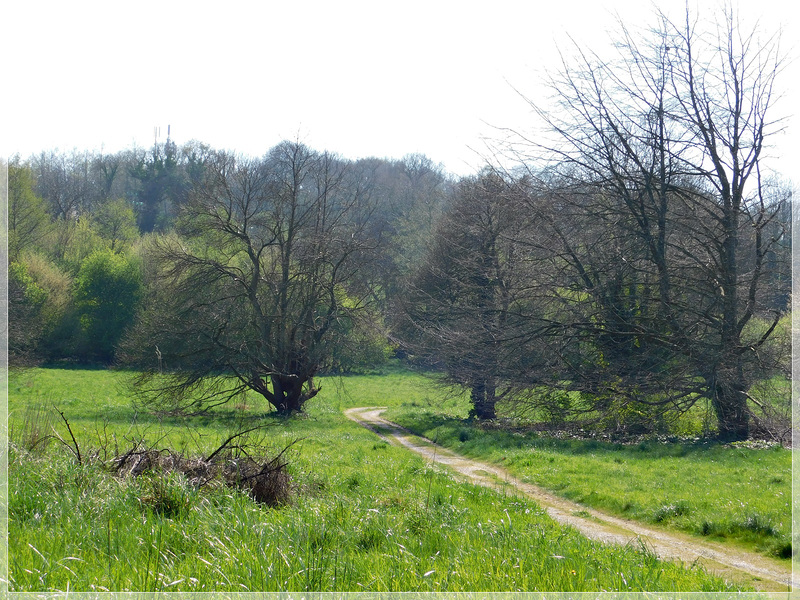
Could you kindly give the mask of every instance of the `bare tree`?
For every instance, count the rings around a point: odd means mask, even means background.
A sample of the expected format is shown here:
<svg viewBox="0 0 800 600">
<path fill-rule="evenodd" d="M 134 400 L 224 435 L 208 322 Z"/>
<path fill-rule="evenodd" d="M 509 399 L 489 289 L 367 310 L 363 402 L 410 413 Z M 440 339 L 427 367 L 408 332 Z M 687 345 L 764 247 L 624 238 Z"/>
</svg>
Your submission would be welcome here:
<svg viewBox="0 0 800 600">
<path fill-rule="evenodd" d="M 423 259 L 427 245 L 442 207 L 450 183 L 441 165 L 437 165 L 425 156 L 414 154 L 397 160 L 371 158 L 358 160 L 354 166 L 371 185 L 376 204 L 372 227 L 375 236 L 383 239 L 383 249 L 371 272 L 365 274 L 378 284 L 373 286 L 376 302 L 385 313 L 389 314 L 394 310 L 390 307 L 401 292 L 403 278 L 409 275 Z"/>
<path fill-rule="evenodd" d="M 263 160 L 248 159 L 221 152 L 208 152 L 203 161 L 202 175 L 195 179 L 179 221 L 180 236 L 160 237 L 151 253 L 158 267 L 155 297 L 125 345 L 127 361 L 149 368 L 138 381 L 138 389 L 150 404 L 167 410 L 194 411 L 228 400 L 248 389 L 260 394 L 281 413 L 297 411 L 319 392 L 313 377 L 327 361 L 340 320 L 361 309 L 366 292 L 350 285 L 356 271 L 367 260 L 372 243 L 365 236 L 370 203 L 359 178 L 351 177 L 350 164 L 328 154 L 315 152 L 300 144 L 285 142 L 271 150 Z"/>
<path fill-rule="evenodd" d="M 621 26 L 617 60 L 607 61 L 580 49 L 575 65 L 566 61 L 551 86 L 559 102 L 557 110 L 536 109 L 555 138 L 533 144 L 537 156 L 553 159 L 547 174 L 549 193 L 537 193 L 542 226 L 549 228 L 560 266 L 567 272 L 561 283 L 570 287 L 571 320 L 562 324 L 581 342 L 581 353 L 563 357 L 576 387 L 684 410 L 702 397 L 712 403 L 722 439 L 745 439 L 749 433 L 748 396 L 754 381 L 768 371 L 760 351 L 774 331 L 785 307 L 767 301 L 767 283 L 774 280 L 774 257 L 784 233 L 779 219 L 787 198 L 784 190 L 771 186 L 762 159 L 770 136 L 781 130 L 773 113 L 782 58 L 776 37 L 761 38 L 757 29 L 745 32 L 729 8 L 712 32 L 703 31 L 687 10 L 685 22 L 675 22 L 659 13 L 657 27 L 640 37 Z M 542 207 L 542 202 L 564 206 L 563 213 Z M 766 327 L 753 327 L 754 319 L 766 319 Z"/>
<path fill-rule="evenodd" d="M 55 219 L 62 220 L 72 220 L 76 218 L 83 212 L 90 210 L 89 202 L 90 198 L 90 159 L 88 153 L 81 154 L 74 150 L 71 155 L 61 154 L 55 151 L 41 153 L 31 161 L 36 183 L 36 193 L 48 203 L 50 212 Z"/>
<path fill-rule="evenodd" d="M 92 158 L 91 171 L 93 178 L 93 186 L 95 194 L 99 203 L 103 203 L 111 199 L 115 186 L 115 182 L 119 179 L 118 175 L 123 169 L 119 168 L 123 166 L 124 154 L 120 153 L 105 155 L 102 152 Z"/>
<path fill-rule="evenodd" d="M 527 377 L 536 353 L 532 351 L 520 352 L 520 343 L 529 337 L 535 318 L 528 294 L 533 281 L 524 252 L 525 248 L 519 244 L 525 226 L 520 214 L 521 205 L 514 182 L 490 170 L 475 177 L 464 178 L 456 184 L 452 200 L 438 223 L 427 256 L 410 279 L 398 331 L 402 335 L 404 348 L 419 360 L 442 370 L 448 382 L 469 389 L 472 403 L 472 415 L 480 419 L 495 419 L 497 402 L 530 386 Z"/>
</svg>

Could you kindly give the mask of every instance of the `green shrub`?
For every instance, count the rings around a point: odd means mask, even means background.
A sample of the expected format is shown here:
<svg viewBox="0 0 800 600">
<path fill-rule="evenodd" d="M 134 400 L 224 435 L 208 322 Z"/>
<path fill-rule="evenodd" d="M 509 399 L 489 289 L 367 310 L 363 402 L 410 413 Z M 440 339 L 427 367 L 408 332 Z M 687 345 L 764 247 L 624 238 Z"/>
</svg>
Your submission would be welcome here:
<svg viewBox="0 0 800 600">
<path fill-rule="evenodd" d="M 79 348 L 79 355 L 86 360 L 108 363 L 113 359 L 116 346 L 126 327 L 132 324 L 142 291 L 142 279 L 139 267 L 125 256 L 109 250 L 95 251 L 82 262 L 75 284 L 75 300 L 79 315 L 83 338 Z"/>
</svg>

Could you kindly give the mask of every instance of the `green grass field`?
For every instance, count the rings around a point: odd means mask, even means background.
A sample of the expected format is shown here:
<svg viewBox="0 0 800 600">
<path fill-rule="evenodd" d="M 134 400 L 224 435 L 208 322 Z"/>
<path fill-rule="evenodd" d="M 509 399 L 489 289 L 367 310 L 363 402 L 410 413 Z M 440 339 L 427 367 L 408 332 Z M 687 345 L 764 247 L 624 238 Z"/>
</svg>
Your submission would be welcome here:
<svg viewBox="0 0 800 600">
<path fill-rule="evenodd" d="M 395 407 L 387 410 L 386 417 L 461 454 L 501 465 L 521 480 L 538 485 L 574 501 L 627 518 L 682 531 L 699 537 L 728 542 L 788 561 L 791 556 L 791 484 L 792 480 L 791 451 L 778 445 L 758 444 L 721 444 L 703 439 L 662 441 L 652 439 L 626 444 L 600 440 L 550 436 L 532 431 L 513 431 L 481 426 L 466 418 L 469 408 L 464 397 L 454 396 L 443 401 Z"/>
<path fill-rule="evenodd" d="M 9 389 L 9 452 L 10 586 L 13 591 L 223 591 L 334 591 L 574 591 L 629 590 L 719 591 L 735 589 L 698 569 L 662 562 L 641 548 L 607 548 L 551 521 L 535 503 L 459 482 L 404 450 L 387 444 L 341 415 L 346 407 L 375 405 L 392 406 L 393 417 L 411 423 L 413 415 L 420 414 L 418 426 L 448 445 L 523 469 L 524 458 L 550 466 L 548 482 L 567 469 L 571 455 L 589 471 L 606 462 L 618 469 L 634 461 L 635 452 L 651 461 L 652 478 L 664 478 L 654 465 L 670 457 L 657 448 L 581 452 L 577 446 L 513 445 L 514 436 L 480 443 L 481 437 L 499 432 L 481 432 L 452 417 L 435 417 L 430 411 L 457 413 L 458 399 L 447 401 L 421 377 L 401 372 L 327 380 L 304 416 L 281 421 L 268 414 L 266 403 L 253 396 L 197 419 L 160 419 L 133 411 L 123 384 L 124 372 L 36 369 L 11 374 Z M 295 500 L 280 508 L 266 508 L 240 491 L 221 486 L 194 488 L 182 475 L 154 472 L 138 477 L 118 478 L 107 469 L 108 461 L 143 439 L 156 448 L 169 448 L 189 456 L 205 456 L 236 430 L 262 422 L 268 427 L 263 442 L 273 453 L 300 439 L 288 452 Z M 747 450 L 749 459 L 722 460 L 728 450 L 734 458 L 741 449 L 720 449 L 718 459 L 695 463 L 710 471 L 701 486 L 712 490 L 731 477 L 734 463 L 770 472 L 776 492 L 786 488 L 787 498 L 766 500 L 763 516 L 771 505 L 777 515 L 788 502 L 788 452 Z M 54 428 L 69 445 L 72 439 L 52 406 L 58 407 L 68 419 L 82 452 L 83 465 L 62 442 L 44 437 Z M 564 493 L 592 496 L 603 486 L 577 482 Z M 650 504 L 665 507 L 671 493 L 666 490 Z M 705 454 L 699 450 L 674 459 L 691 460 Z M 759 488 L 738 498 L 747 505 Z M 647 484 L 640 501 L 644 516 Z M 678 527 L 675 517 L 661 520 Z M 608 457 L 617 452 L 622 464 Z M 649 467 L 641 462 L 642 478 Z"/>
</svg>

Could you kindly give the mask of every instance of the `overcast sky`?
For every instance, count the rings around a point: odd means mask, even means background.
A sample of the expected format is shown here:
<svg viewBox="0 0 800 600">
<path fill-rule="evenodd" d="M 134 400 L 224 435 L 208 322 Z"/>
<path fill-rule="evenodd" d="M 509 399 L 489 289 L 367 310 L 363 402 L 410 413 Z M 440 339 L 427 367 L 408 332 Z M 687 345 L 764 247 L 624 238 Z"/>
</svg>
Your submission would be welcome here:
<svg viewBox="0 0 800 600">
<path fill-rule="evenodd" d="M 498 136 L 497 126 L 524 130 L 533 123 L 529 108 L 514 89 L 535 98 L 544 70 L 558 68 L 557 46 L 568 47 L 568 36 L 593 49 L 606 44 L 617 13 L 633 28 L 652 22 L 652 7 L 647 1 L 609 0 L 494 0 L 485 2 L 418 0 L 385 2 L 376 0 L 176 2 L 168 0 L 125 2 L 44 2 L 28 0 L 6 3 L 2 39 L 6 67 L 0 152 L 26 156 L 44 149 L 113 151 L 152 144 L 157 126 L 163 142 L 169 125 L 172 139 L 180 144 L 192 139 L 251 155 L 260 155 L 283 138 L 300 139 L 314 148 L 331 150 L 348 157 L 400 157 L 411 152 L 422 152 L 454 173 L 469 173 L 480 164 L 487 140 Z M 765 29 L 782 26 L 785 50 L 798 40 L 797 10 L 786 0 L 743 1 L 749 19 L 760 12 Z M 777 168 L 798 182 L 795 117 L 779 141 Z M 782 79 L 787 96 L 779 109 L 789 115 L 800 102 L 795 86 L 800 70 L 796 60 Z M 683 10 L 685 0 L 663 0 L 658 3 L 663 10 Z M 703 12 L 719 5 L 716 1 L 700 1 Z"/>
</svg>

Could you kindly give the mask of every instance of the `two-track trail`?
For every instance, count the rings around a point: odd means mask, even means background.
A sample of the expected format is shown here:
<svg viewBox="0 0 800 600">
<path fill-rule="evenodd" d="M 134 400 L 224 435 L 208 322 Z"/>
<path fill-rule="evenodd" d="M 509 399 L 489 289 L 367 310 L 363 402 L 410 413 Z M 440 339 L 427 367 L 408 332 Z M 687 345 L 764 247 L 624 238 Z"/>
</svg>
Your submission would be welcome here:
<svg viewBox="0 0 800 600">
<path fill-rule="evenodd" d="M 654 528 L 607 514 L 556 496 L 536 486 L 520 481 L 500 467 L 466 458 L 419 436 L 379 416 L 386 409 L 379 407 L 362 407 L 345 410 L 345 415 L 389 442 L 399 444 L 421 455 L 432 462 L 442 464 L 474 483 L 492 488 L 514 489 L 539 503 L 554 520 L 573 527 L 589 538 L 615 544 L 644 543 L 661 558 L 680 561 L 686 564 L 700 563 L 709 571 L 735 582 L 749 584 L 761 591 L 787 592 L 791 581 L 794 588 L 800 587 L 797 580 L 793 580 L 790 567 L 770 558 L 674 532 Z"/>
</svg>

